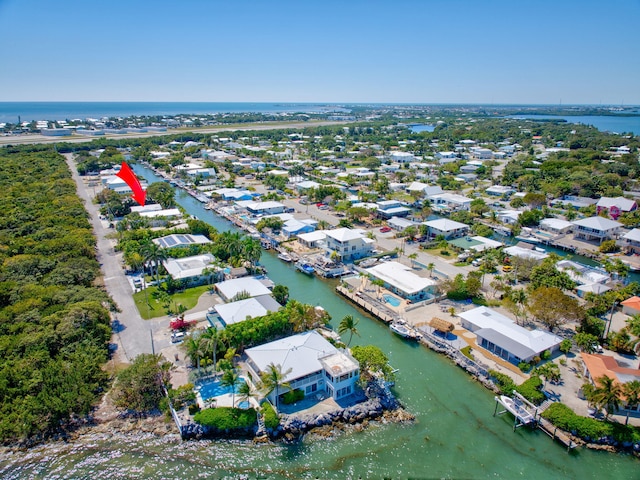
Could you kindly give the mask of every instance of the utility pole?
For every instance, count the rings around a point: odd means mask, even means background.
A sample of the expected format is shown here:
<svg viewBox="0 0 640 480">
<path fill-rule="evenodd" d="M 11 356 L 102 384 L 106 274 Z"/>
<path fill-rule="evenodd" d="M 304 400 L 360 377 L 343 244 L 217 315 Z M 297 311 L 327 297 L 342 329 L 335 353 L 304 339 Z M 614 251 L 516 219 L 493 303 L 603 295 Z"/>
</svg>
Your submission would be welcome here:
<svg viewBox="0 0 640 480">
<path fill-rule="evenodd" d="M 155 355 L 155 349 L 154 344 L 153 333 L 151 329 L 148 331 L 150 332 L 151 346 L 152 350 L 152 354 Z"/>
</svg>

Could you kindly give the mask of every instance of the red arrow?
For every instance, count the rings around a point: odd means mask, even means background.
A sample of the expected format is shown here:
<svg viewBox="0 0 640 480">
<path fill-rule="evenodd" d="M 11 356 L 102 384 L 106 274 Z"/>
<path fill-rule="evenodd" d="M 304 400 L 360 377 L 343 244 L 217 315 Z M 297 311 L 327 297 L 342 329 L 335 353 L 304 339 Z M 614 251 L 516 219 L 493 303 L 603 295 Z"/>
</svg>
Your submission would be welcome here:
<svg viewBox="0 0 640 480">
<path fill-rule="evenodd" d="M 132 190 L 132 198 L 141 206 L 145 206 L 146 195 L 146 191 L 142 189 L 142 187 L 138 179 L 127 163 L 123 161 L 122 164 L 121 169 L 117 175 L 116 175 L 127 183 Z"/>
</svg>

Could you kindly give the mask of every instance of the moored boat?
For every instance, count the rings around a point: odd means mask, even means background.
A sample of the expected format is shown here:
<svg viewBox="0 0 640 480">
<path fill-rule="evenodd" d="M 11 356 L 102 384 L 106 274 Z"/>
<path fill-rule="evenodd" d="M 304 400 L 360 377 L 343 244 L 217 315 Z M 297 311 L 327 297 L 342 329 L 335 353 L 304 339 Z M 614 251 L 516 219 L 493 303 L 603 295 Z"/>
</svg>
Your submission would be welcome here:
<svg viewBox="0 0 640 480">
<path fill-rule="evenodd" d="M 416 331 L 405 324 L 395 321 L 389 325 L 390 330 L 396 334 L 404 338 L 411 339 L 417 339 L 418 335 Z"/>
<path fill-rule="evenodd" d="M 313 275 L 315 271 L 314 267 L 308 263 L 304 262 L 299 262 L 295 264 L 295 265 L 298 270 L 308 275 Z"/>
<path fill-rule="evenodd" d="M 289 254 L 285 252 L 282 252 L 277 255 L 277 256 L 279 259 L 289 263 L 293 261 L 293 259 Z"/>
</svg>

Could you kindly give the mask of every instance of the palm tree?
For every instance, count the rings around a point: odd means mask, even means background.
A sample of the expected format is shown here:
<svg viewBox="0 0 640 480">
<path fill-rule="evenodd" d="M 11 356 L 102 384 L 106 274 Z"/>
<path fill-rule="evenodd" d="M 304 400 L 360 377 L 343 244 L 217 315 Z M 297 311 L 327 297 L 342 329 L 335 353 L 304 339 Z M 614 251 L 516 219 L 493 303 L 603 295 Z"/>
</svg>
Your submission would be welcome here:
<svg viewBox="0 0 640 480">
<path fill-rule="evenodd" d="M 142 245 L 141 250 L 141 254 L 146 262 L 152 262 L 155 269 L 156 285 L 159 286 L 159 266 L 162 261 L 167 259 L 167 255 L 166 251 L 161 247 L 153 242 L 149 240 Z"/>
<path fill-rule="evenodd" d="M 267 366 L 265 371 L 261 373 L 262 388 L 267 396 L 275 391 L 275 408 L 278 409 L 278 402 L 279 390 L 281 387 L 290 388 L 290 384 L 284 380 L 291 371 L 289 368 L 286 372 L 282 372 L 281 365 L 275 365 L 272 363 Z"/>
<path fill-rule="evenodd" d="M 427 265 L 427 269 L 430 273 L 430 279 L 433 275 L 433 271 L 435 268 L 435 267 L 434 263 L 430 263 Z"/>
<path fill-rule="evenodd" d="M 351 341 L 354 334 L 359 335 L 357 328 L 359 321 L 351 315 L 346 315 L 341 321 L 339 325 L 338 332 L 341 334 L 348 332 L 350 333 L 349 342 L 348 340 L 347 346 L 349 346 Z"/>
<path fill-rule="evenodd" d="M 200 359 L 206 354 L 205 343 L 201 335 L 190 335 L 186 340 L 183 345 L 186 351 L 187 356 L 190 358 L 192 363 L 195 361 L 199 373 L 200 371 Z"/>
<path fill-rule="evenodd" d="M 258 393 L 248 381 L 240 384 L 238 390 L 239 397 L 241 402 L 245 401 L 246 402 L 250 402 L 250 399 L 258 397 Z"/>
<path fill-rule="evenodd" d="M 242 253 L 243 257 L 251 263 L 251 266 L 255 266 L 259 260 L 262 254 L 262 250 L 261 245 L 259 240 L 250 236 L 246 236 L 242 243 Z"/>
<path fill-rule="evenodd" d="M 232 395 L 232 407 L 235 407 L 235 392 L 236 388 L 240 383 L 241 380 L 239 375 L 235 369 L 230 369 L 225 371 L 220 381 L 222 386 L 230 387 Z"/>
<path fill-rule="evenodd" d="M 597 386 L 594 391 L 593 397 L 593 401 L 599 410 L 605 407 L 605 420 L 612 413 L 621 406 L 622 401 L 623 389 L 622 385 L 618 381 L 611 378 L 606 375 L 597 378 L 596 381 Z"/>
<path fill-rule="evenodd" d="M 414 253 L 409 254 L 408 257 L 411 261 L 411 265 L 413 269 L 415 265 L 415 260 L 417 259 L 418 255 L 415 251 Z"/>
<path fill-rule="evenodd" d="M 205 352 L 211 354 L 212 356 L 214 368 L 214 374 L 217 373 L 217 355 L 218 345 L 222 337 L 220 333 L 221 333 L 217 328 L 213 327 L 207 329 L 201 336 L 204 343 L 204 348 Z"/>
<path fill-rule="evenodd" d="M 371 284 L 376 286 L 377 288 L 377 297 L 380 298 L 381 294 L 381 289 L 384 285 L 384 281 L 380 279 L 376 278 L 371 281 Z"/>
<path fill-rule="evenodd" d="M 637 407 L 640 402 L 640 381 L 636 380 L 633 380 L 628 382 L 623 385 L 623 392 L 626 398 L 626 402 L 627 412 L 625 424 L 626 425 L 628 424 L 630 407 L 634 406 Z"/>
<path fill-rule="evenodd" d="M 361 290 L 364 291 L 366 290 L 366 283 L 369 277 L 369 275 L 367 272 L 363 271 L 362 270 L 359 274 L 359 275 L 361 282 Z"/>
</svg>

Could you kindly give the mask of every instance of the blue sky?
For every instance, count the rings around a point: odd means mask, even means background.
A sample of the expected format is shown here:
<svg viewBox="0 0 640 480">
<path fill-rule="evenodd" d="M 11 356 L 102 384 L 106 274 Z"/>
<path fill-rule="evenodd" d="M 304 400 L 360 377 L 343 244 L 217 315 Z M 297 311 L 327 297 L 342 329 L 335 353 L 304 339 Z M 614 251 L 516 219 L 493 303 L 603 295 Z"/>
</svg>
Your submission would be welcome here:
<svg viewBox="0 0 640 480">
<path fill-rule="evenodd" d="M 0 0 L 0 101 L 200 101 L 461 103 L 640 104 L 640 0 L 540 0 L 386 0 L 271 0 L 152 0 L 111 0 L 103 2 L 88 0 Z"/>
</svg>

